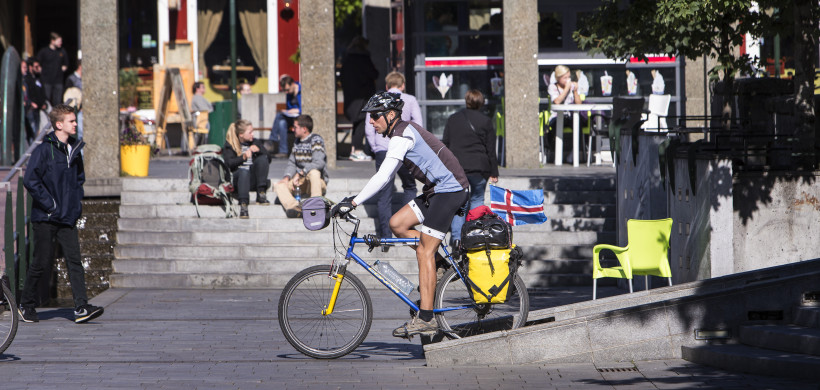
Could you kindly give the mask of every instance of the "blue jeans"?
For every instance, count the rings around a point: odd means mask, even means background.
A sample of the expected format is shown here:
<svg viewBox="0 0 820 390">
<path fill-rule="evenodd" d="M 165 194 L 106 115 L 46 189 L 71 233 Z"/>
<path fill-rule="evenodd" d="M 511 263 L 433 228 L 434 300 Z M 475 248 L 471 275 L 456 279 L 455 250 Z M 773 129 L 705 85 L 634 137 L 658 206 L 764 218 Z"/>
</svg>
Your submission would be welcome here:
<svg viewBox="0 0 820 390">
<path fill-rule="evenodd" d="M 470 187 L 470 191 L 469 210 L 479 206 L 484 205 L 484 194 L 486 189 L 487 181 L 481 174 L 468 174 L 467 177 Z M 456 239 L 460 239 L 462 227 L 466 220 L 466 213 L 465 216 L 455 216 L 451 224 L 451 235 L 450 242 L 451 248 L 453 243 Z"/>
<path fill-rule="evenodd" d="M 278 153 L 283 154 L 288 154 L 288 129 L 291 118 L 288 117 L 280 112 L 275 118 L 271 130 L 269 141 L 278 142 Z"/>
</svg>

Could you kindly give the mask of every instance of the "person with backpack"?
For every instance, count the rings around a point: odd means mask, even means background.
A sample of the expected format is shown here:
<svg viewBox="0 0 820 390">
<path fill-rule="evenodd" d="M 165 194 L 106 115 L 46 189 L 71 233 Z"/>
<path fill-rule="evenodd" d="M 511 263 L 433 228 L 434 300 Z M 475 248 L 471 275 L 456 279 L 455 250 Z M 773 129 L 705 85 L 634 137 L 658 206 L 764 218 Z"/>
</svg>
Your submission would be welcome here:
<svg viewBox="0 0 820 390">
<path fill-rule="evenodd" d="M 223 150 L 223 159 L 233 175 L 233 183 L 240 206 L 240 218 L 245 219 L 249 218 L 248 208 L 251 188 L 257 191 L 256 203 L 262 205 L 270 205 L 265 193 L 269 187 L 268 173 L 269 173 L 270 160 L 262 141 L 254 139 L 253 126 L 248 120 L 240 119 L 230 125 L 226 136 L 226 140 Z"/>
<path fill-rule="evenodd" d="M 60 103 L 52 109 L 49 115 L 54 131 L 45 136 L 42 143 L 33 150 L 22 182 L 33 199 L 31 216 L 34 252 L 32 261 L 28 270 L 20 302 L 19 313 L 23 322 L 38 322 L 36 293 L 41 283 L 48 283 L 44 278 L 46 270 L 53 263 L 56 243 L 62 248 L 68 272 L 73 298 L 75 323 L 83 323 L 102 315 L 105 308 L 89 305 L 87 296 L 84 270 L 80 249 L 77 222 L 82 213 L 83 186 L 85 179 L 82 150 L 86 143 L 76 137 L 77 125 L 74 108 Z"/>
<path fill-rule="evenodd" d="M 327 162 L 324 139 L 319 135 L 312 133 L 313 127 L 313 119 L 308 115 L 301 115 L 294 121 L 294 132 L 296 137 L 283 178 L 274 185 L 274 190 L 288 217 L 296 218 L 301 216 L 301 205 L 294 195 L 301 197 L 306 194 L 312 197 L 319 197 L 325 194 L 329 177 L 326 166 Z"/>
</svg>

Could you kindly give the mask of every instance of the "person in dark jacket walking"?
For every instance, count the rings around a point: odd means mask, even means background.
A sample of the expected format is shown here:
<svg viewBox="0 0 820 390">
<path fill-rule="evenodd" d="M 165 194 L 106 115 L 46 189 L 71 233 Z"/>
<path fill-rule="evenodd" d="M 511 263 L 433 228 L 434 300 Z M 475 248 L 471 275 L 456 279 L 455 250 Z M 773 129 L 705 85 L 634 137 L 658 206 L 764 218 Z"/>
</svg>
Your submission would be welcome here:
<svg viewBox="0 0 820 390">
<path fill-rule="evenodd" d="M 40 63 L 31 57 L 26 61 L 27 67 L 27 72 L 23 77 L 23 83 L 25 94 L 27 98 L 26 107 L 26 119 L 31 126 L 32 134 L 27 133 L 27 137 L 31 135 L 33 139 L 41 129 L 40 124 L 40 113 L 45 108 L 46 102 L 46 96 L 41 82 L 39 78 L 40 68 Z"/>
<path fill-rule="evenodd" d="M 240 218 L 244 219 L 249 218 L 248 209 L 251 188 L 257 191 L 256 203 L 262 205 L 270 205 L 265 193 L 270 185 L 268 178 L 270 159 L 262 141 L 254 139 L 252 122 L 241 119 L 230 125 L 226 137 L 226 142 L 223 147 L 223 159 L 232 173 L 234 186 L 240 206 Z"/>
<path fill-rule="evenodd" d="M 488 179 L 491 183 L 498 183 L 498 163 L 494 145 L 495 132 L 491 120 L 479 111 L 484 106 L 484 95 L 476 89 L 471 89 L 465 95 L 466 109 L 461 110 L 449 117 L 444 130 L 442 141 L 454 154 L 466 173 L 470 186 L 470 209 L 484 205 L 484 195 Z M 456 215 L 451 224 L 450 246 L 461 236 L 461 229 L 465 221 L 465 217 Z"/>
<path fill-rule="evenodd" d="M 23 322 L 38 322 L 35 294 L 46 270 L 53 261 L 55 243 L 59 243 L 65 257 L 75 308 L 74 317 L 75 323 L 83 323 L 102 315 L 105 309 L 88 304 L 76 222 L 82 214 L 81 201 L 84 195 L 83 185 L 85 180 L 83 160 L 81 152 L 85 142 L 76 138 L 76 117 L 73 109 L 69 106 L 61 104 L 54 107 L 49 115 L 54 131 L 46 135 L 42 143 L 33 151 L 24 175 L 24 186 L 33 199 L 31 218 L 33 225 L 34 256 L 28 270 L 19 308 Z"/>
</svg>

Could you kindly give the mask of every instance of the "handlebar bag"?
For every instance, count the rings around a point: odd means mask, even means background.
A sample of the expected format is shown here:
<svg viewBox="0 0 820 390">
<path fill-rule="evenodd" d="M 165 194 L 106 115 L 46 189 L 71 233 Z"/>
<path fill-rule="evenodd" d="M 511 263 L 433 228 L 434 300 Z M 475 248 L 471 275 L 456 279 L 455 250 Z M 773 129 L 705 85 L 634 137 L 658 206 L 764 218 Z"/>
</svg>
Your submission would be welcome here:
<svg viewBox="0 0 820 390">
<path fill-rule="evenodd" d="M 325 197 L 312 197 L 302 201 L 302 217 L 304 226 L 309 230 L 313 231 L 320 230 L 328 226 L 330 221 L 330 203 Z"/>
<path fill-rule="evenodd" d="M 507 249 L 512 247 L 512 229 L 510 225 L 495 214 L 491 213 L 482 216 L 479 218 L 465 223 L 462 228 L 461 244 L 464 251 L 472 251 L 492 249 Z"/>
</svg>

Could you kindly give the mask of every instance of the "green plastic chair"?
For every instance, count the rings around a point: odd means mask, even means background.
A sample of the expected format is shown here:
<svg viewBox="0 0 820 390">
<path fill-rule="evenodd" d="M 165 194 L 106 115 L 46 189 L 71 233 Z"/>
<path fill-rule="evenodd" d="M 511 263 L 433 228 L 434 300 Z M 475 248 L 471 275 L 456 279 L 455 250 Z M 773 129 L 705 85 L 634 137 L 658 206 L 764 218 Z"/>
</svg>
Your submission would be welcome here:
<svg viewBox="0 0 820 390">
<path fill-rule="evenodd" d="M 646 289 L 649 289 L 648 276 L 650 275 L 668 278 L 669 285 L 672 286 L 672 276 L 668 258 L 669 242 L 673 222 L 671 218 L 657 220 L 643 220 L 629 219 L 627 223 L 628 245 L 625 247 L 603 244 L 596 245 L 593 249 L 593 300 L 596 300 L 597 286 L 597 279 L 604 277 L 625 278 L 629 280 L 630 293 L 633 293 L 632 279 L 634 275 L 644 275 L 646 279 Z M 603 268 L 600 264 L 599 258 L 601 250 L 611 250 L 615 254 L 621 266 Z"/>
</svg>

